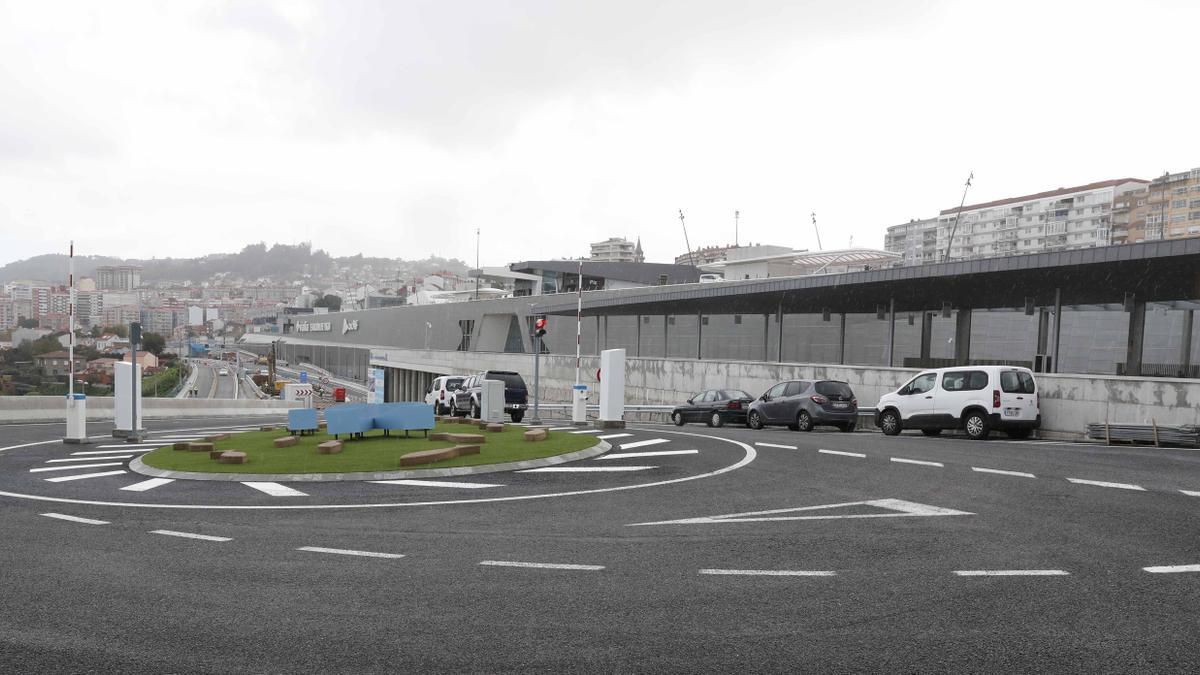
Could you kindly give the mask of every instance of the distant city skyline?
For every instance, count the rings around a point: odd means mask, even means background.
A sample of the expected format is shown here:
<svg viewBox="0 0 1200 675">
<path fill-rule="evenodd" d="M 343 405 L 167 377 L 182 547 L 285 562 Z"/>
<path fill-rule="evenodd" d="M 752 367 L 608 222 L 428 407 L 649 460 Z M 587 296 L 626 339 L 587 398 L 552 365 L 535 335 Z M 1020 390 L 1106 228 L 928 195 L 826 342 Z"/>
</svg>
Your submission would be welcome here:
<svg viewBox="0 0 1200 675">
<path fill-rule="evenodd" d="M 531 3 L 517 9 L 481 2 L 360 6 L 318 2 L 160 3 L 11 3 L 0 5 L 0 233 L 0 264 L 62 250 L 73 238 L 78 255 L 175 258 L 233 251 L 256 241 L 310 242 L 331 254 L 474 260 L 475 228 L 482 230 L 482 265 L 492 266 L 535 257 L 588 255 L 589 244 L 610 237 L 641 238 L 647 262 L 669 262 L 687 250 L 676 212 L 685 211 L 692 248 L 732 244 L 737 210 L 740 241 L 817 249 L 809 214 L 817 213 L 824 248 L 883 247 L 886 227 L 956 207 L 965 178 L 975 172 L 969 201 L 978 203 L 1122 176 L 1148 179 L 1197 166 L 1200 138 L 1156 121 L 1186 117 L 1200 97 L 1186 82 L 1200 6 L 1175 0 L 1109 7 L 1090 3 L 820 2 L 669 0 L 649 11 L 643 3 L 615 0 L 583 4 Z M 1147 106 L 1145 92 L 1170 92 L 1167 101 Z"/>
</svg>

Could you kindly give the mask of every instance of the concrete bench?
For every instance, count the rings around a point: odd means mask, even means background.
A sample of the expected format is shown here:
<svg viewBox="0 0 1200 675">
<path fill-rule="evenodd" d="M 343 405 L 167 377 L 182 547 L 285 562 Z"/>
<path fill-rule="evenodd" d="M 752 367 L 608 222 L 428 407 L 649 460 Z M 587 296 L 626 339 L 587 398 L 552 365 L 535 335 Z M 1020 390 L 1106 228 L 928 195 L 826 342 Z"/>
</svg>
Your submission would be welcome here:
<svg viewBox="0 0 1200 675">
<path fill-rule="evenodd" d="M 265 425 L 260 427 L 260 431 L 273 431 L 279 428 L 275 425 Z"/>
<path fill-rule="evenodd" d="M 185 451 L 189 450 L 190 442 L 186 441 L 179 442 L 175 442 L 172 446 L 173 450 Z"/>
<path fill-rule="evenodd" d="M 298 444 L 298 439 L 294 436 L 286 436 L 273 440 L 273 447 L 277 448 L 290 447 Z"/>
<path fill-rule="evenodd" d="M 546 429 L 534 429 L 525 431 L 523 435 L 524 441 L 533 442 L 545 441 L 549 435 Z"/>
<path fill-rule="evenodd" d="M 230 439 L 231 435 L 227 433 L 222 433 L 205 437 L 204 440 L 210 442 L 216 442 Z"/>
<path fill-rule="evenodd" d="M 460 444 L 478 444 L 486 442 L 487 438 L 483 435 L 477 434 L 449 433 L 445 440 Z"/>
<path fill-rule="evenodd" d="M 505 426 L 501 423 L 489 423 L 484 427 L 486 431 L 494 433 L 501 432 L 505 431 Z"/>
<path fill-rule="evenodd" d="M 318 444 L 317 449 L 317 454 L 336 454 L 342 452 L 343 448 L 343 443 L 339 440 L 330 440 Z"/>
<path fill-rule="evenodd" d="M 400 461 L 400 466 L 408 466 L 432 463 L 443 461 L 466 455 L 480 454 L 481 448 L 477 445 L 459 445 L 448 448 L 412 452 L 401 456 Z"/>
<path fill-rule="evenodd" d="M 428 440 L 433 441 L 444 441 L 449 440 L 449 432 L 435 432 L 428 435 Z"/>
<path fill-rule="evenodd" d="M 247 456 L 245 452 L 232 450 L 223 452 L 219 457 L 218 462 L 224 464 L 243 464 L 247 463 Z"/>
<path fill-rule="evenodd" d="M 189 442 L 187 450 L 194 452 L 208 452 L 215 449 L 214 443 L 209 442 Z"/>
<path fill-rule="evenodd" d="M 227 451 L 221 450 L 210 450 L 209 453 L 210 459 L 218 460 L 222 454 Z"/>
</svg>

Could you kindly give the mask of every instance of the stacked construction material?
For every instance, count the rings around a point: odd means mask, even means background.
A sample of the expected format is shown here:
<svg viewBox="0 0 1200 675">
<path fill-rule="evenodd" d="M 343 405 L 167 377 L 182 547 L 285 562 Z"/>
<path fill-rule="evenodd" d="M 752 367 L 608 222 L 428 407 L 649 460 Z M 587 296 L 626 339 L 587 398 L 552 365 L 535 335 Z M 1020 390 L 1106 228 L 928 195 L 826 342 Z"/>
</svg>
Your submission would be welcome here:
<svg viewBox="0 0 1200 675">
<path fill-rule="evenodd" d="M 1164 426 L 1153 424 L 1116 424 L 1092 423 L 1088 426 L 1087 435 L 1089 439 L 1100 440 L 1108 442 L 1141 443 L 1190 447 L 1200 447 L 1200 426 L 1193 425 L 1175 426 Z"/>
</svg>

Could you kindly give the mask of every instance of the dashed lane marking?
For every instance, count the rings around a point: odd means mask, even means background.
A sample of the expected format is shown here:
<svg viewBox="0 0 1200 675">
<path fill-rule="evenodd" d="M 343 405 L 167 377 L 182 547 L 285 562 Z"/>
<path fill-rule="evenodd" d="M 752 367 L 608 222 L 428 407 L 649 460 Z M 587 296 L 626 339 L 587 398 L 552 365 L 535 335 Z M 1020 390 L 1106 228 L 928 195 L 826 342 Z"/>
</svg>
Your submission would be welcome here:
<svg viewBox="0 0 1200 675">
<path fill-rule="evenodd" d="M 595 571 L 599 571 L 606 568 L 600 565 L 569 564 L 503 561 L 485 560 L 480 562 L 479 565 L 486 566 L 530 568 L 560 570 Z"/>
<path fill-rule="evenodd" d="M 143 443 L 131 443 L 123 444 L 101 445 L 97 446 L 98 448 L 105 449 L 123 449 L 127 450 L 148 449 L 152 449 L 163 446 L 165 444 L 158 442 L 147 442 Z"/>
<path fill-rule="evenodd" d="M 825 449 L 818 449 L 819 453 L 860 458 L 865 458 L 866 454 Z"/>
<path fill-rule="evenodd" d="M 660 444 L 669 442 L 669 439 L 652 439 L 622 444 L 619 446 L 621 450 L 626 450 Z"/>
<path fill-rule="evenodd" d="M 1005 470 L 994 469 L 978 467 L 971 467 L 972 471 L 976 472 L 1010 476 L 1032 478 L 1037 478 L 1034 474 L 1025 472 Z"/>
<path fill-rule="evenodd" d="M 599 436 L 596 437 L 601 440 L 606 440 L 620 438 L 629 437 L 633 435 L 629 433 L 614 433 L 616 434 L 611 434 Z"/>
<path fill-rule="evenodd" d="M 295 549 L 301 551 L 332 554 L 353 556 L 393 559 L 397 559 L 405 557 L 403 554 L 398 554 L 355 550 L 319 547 L 306 546 Z"/>
<path fill-rule="evenodd" d="M 836 576 L 836 571 L 820 570 L 750 570 L 728 569 L 701 569 L 698 574 L 705 575 L 728 575 L 751 576 L 787 576 L 810 577 L 829 577 Z"/>
<path fill-rule="evenodd" d="M 107 521 L 99 520 L 50 512 L 49 512 L 40 514 L 41 516 L 77 523 L 95 525 L 104 525 L 111 524 Z"/>
<path fill-rule="evenodd" d="M 944 464 L 939 462 L 919 460 L 909 459 L 896 457 L 892 457 L 889 461 L 900 463 L 944 468 Z"/>
<path fill-rule="evenodd" d="M 688 450 L 651 451 L 641 452 L 614 453 L 603 455 L 593 458 L 595 460 L 604 460 L 623 459 L 643 457 L 650 457 L 699 454 L 699 450 L 694 449 Z"/>
<path fill-rule="evenodd" d="M 273 482 L 241 482 L 246 486 L 275 497 L 299 497 L 308 496 L 308 494 L 281 484 Z"/>
<path fill-rule="evenodd" d="M 580 430 L 573 431 L 570 433 L 577 434 L 598 434 L 603 430 L 597 429 L 584 429 Z"/>
<path fill-rule="evenodd" d="M 144 451 L 138 448 L 125 448 L 124 450 L 82 451 L 71 453 L 71 456 L 82 456 L 105 455 L 119 454 L 125 452 L 139 453 Z M 96 457 L 96 459 L 103 459 L 103 457 Z"/>
<path fill-rule="evenodd" d="M 500 484 L 472 483 L 463 482 L 441 481 L 410 479 L 399 479 L 395 480 L 366 481 L 372 483 L 394 485 L 402 485 L 420 487 L 437 487 L 471 489 L 478 489 L 500 487 L 504 486 Z"/>
<path fill-rule="evenodd" d="M 154 478 L 136 483 L 120 488 L 120 490 L 136 492 L 143 492 L 174 482 L 174 479 L 158 478 Z"/>
<path fill-rule="evenodd" d="M 558 427 L 554 427 L 547 430 L 549 431 L 564 431 L 573 430 L 578 427 L 573 426 Z"/>
<path fill-rule="evenodd" d="M 1150 573 L 1179 573 L 1200 572 L 1200 564 L 1193 564 L 1190 565 L 1156 566 L 1146 567 L 1142 569 Z"/>
<path fill-rule="evenodd" d="M 1088 485 L 1120 489 L 1140 491 L 1145 491 L 1145 488 L 1138 485 L 1132 484 L 1108 482 L 1091 480 L 1072 478 L 1067 477 L 1066 480 L 1072 483 L 1077 484 Z"/>
<path fill-rule="evenodd" d="M 1182 494 L 1189 496 L 1200 497 L 1200 491 L 1179 490 Z"/>
<path fill-rule="evenodd" d="M 167 530 L 154 530 L 149 533 L 183 538 L 206 541 L 219 542 L 225 542 L 232 541 L 232 538 L 183 532 Z"/>
<path fill-rule="evenodd" d="M 126 454 L 122 455 L 118 455 L 98 457 L 91 457 L 69 458 L 47 460 L 46 463 L 75 463 L 79 462 L 103 460 L 116 459 L 129 459 L 136 456 L 132 454 Z M 78 465 L 72 468 L 79 468 Z"/>
<path fill-rule="evenodd" d="M 786 445 L 782 444 L 767 443 L 761 442 L 755 442 L 754 444 L 755 446 L 771 448 L 784 449 L 794 450 L 798 449 L 797 446 Z"/>
<path fill-rule="evenodd" d="M 74 470 L 117 466 L 121 466 L 123 462 L 106 462 L 102 463 L 84 464 L 64 466 L 45 467 L 30 469 L 30 473 L 36 473 L 53 471 Z"/>
<path fill-rule="evenodd" d="M 560 473 L 612 472 L 625 472 L 647 470 L 659 468 L 656 466 L 620 466 L 598 467 L 575 467 L 553 466 L 519 471 L 519 473 L 539 472 Z"/>
<path fill-rule="evenodd" d="M 1057 569 L 1031 569 L 1029 570 L 959 570 L 952 572 L 957 576 L 967 577 L 986 576 L 1068 576 L 1069 572 Z"/>
<path fill-rule="evenodd" d="M 116 471 L 99 472 L 50 478 L 44 479 L 48 482 L 64 482 L 78 480 L 120 475 L 127 473 L 125 470 L 114 470 Z M 76 469 L 81 467 L 72 467 Z"/>
</svg>

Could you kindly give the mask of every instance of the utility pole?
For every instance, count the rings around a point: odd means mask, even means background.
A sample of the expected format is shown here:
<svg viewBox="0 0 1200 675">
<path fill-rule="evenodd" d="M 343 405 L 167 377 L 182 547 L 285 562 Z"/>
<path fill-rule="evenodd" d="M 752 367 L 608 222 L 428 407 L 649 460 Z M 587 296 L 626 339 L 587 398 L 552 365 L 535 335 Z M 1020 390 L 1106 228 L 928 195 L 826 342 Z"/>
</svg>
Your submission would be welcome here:
<svg viewBox="0 0 1200 675">
<path fill-rule="evenodd" d="M 823 250 L 819 234 L 819 229 L 817 225 L 817 219 L 816 221 L 815 211 L 810 213 L 812 222 L 816 235 L 818 246 L 818 251 Z"/>
<path fill-rule="evenodd" d="M 679 211 L 679 217 L 685 238 L 685 244 L 687 248 L 689 263 L 694 266 L 696 265 L 696 260 L 692 253 L 687 233 L 684 215 L 681 209 Z"/>
<path fill-rule="evenodd" d="M 943 258 L 943 262 L 948 261 L 957 227 L 961 218 L 963 206 L 965 205 L 965 199 L 973 178 L 973 171 L 972 169 L 965 184 L 963 193 L 959 208 L 947 243 L 947 247 Z"/>
<path fill-rule="evenodd" d="M 481 274 L 479 258 L 480 244 L 480 229 L 477 228 L 476 269 L 475 267 L 476 279 L 475 299 L 479 301 L 480 281 L 480 274 Z"/>
<path fill-rule="evenodd" d="M 739 222 L 740 212 L 737 210 L 735 210 L 735 248 L 738 247 L 738 238 Z"/>
</svg>

